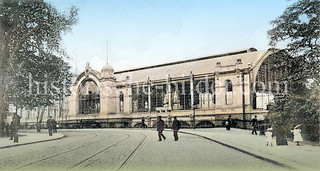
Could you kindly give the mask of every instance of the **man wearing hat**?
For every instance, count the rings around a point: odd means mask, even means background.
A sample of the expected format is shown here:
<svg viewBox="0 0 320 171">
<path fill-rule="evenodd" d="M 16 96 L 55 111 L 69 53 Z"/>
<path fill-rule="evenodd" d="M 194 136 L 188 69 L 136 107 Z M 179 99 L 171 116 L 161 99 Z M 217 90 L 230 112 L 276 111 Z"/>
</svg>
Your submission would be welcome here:
<svg viewBox="0 0 320 171">
<path fill-rule="evenodd" d="M 161 116 L 158 116 L 158 120 L 156 124 L 157 124 L 158 137 L 159 137 L 158 141 L 162 141 L 162 137 L 165 141 L 166 137 L 163 135 L 162 131 L 163 133 L 164 127 L 165 125 L 163 119 L 162 121 Z"/>
</svg>

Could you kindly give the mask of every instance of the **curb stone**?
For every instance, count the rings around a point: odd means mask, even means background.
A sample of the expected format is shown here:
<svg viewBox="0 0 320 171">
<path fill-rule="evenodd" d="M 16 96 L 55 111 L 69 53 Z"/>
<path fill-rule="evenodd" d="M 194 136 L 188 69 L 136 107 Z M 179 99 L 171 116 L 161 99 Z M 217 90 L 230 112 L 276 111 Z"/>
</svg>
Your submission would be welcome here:
<svg viewBox="0 0 320 171">
<path fill-rule="evenodd" d="M 10 145 L 2 147 L 0 147 L 0 149 L 10 148 L 20 146 L 33 144 L 45 142 L 57 140 L 61 139 L 65 137 L 65 135 L 62 136 L 57 138 L 56 138 L 44 140 L 37 141 L 25 143 L 17 144 Z"/>
<path fill-rule="evenodd" d="M 260 155 L 255 154 L 251 152 L 244 150 L 234 146 L 221 142 L 205 136 L 192 133 L 189 132 L 179 131 L 181 133 L 187 134 L 200 137 L 210 141 L 212 141 L 223 146 L 230 148 L 243 153 L 251 156 L 256 158 L 273 164 L 282 168 L 288 169 L 291 170 L 297 170 L 297 169 L 293 167 L 286 164 L 281 163 L 277 161 L 264 157 Z"/>
</svg>

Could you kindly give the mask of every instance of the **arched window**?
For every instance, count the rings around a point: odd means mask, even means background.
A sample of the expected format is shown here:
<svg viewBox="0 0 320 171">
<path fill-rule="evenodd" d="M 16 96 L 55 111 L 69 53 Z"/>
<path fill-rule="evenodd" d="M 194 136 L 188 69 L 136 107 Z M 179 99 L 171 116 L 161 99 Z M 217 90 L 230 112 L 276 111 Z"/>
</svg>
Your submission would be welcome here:
<svg viewBox="0 0 320 171">
<path fill-rule="evenodd" d="M 120 112 L 123 112 L 124 110 L 124 96 L 123 92 L 120 92 L 119 99 L 120 107 L 119 105 Z"/>
<path fill-rule="evenodd" d="M 231 80 L 226 80 L 225 83 L 225 104 L 227 105 L 232 104 L 233 97 L 232 96 L 233 86 Z"/>
<path fill-rule="evenodd" d="M 89 80 L 84 81 L 80 86 L 79 89 L 79 97 L 78 95 L 79 101 L 79 114 L 91 114 L 100 113 L 100 93 L 99 89 L 97 85 L 94 81 L 89 79 Z"/>
</svg>

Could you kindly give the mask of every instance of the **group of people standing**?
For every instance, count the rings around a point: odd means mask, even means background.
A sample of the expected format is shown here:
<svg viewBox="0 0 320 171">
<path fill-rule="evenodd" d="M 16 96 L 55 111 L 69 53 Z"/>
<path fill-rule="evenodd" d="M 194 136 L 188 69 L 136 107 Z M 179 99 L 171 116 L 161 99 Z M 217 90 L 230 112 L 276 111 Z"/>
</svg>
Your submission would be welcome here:
<svg viewBox="0 0 320 171">
<path fill-rule="evenodd" d="M 12 118 L 12 120 L 10 124 L 3 121 L 0 123 L 1 127 L 1 131 L 0 136 L 6 136 L 11 138 L 8 140 L 13 140 L 15 136 L 16 137 L 17 137 L 17 133 L 18 127 L 20 123 L 20 119 L 21 117 L 15 114 L 14 115 Z"/>
<path fill-rule="evenodd" d="M 159 138 L 158 141 L 162 141 L 162 137 L 164 141 L 166 138 L 163 134 L 163 132 L 165 125 L 164 121 L 161 118 L 161 116 L 158 116 L 158 120 L 156 124 L 157 125 L 158 137 Z M 175 115 L 171 128 L 173 131 L 174 141 L 178 141 L 178 130 L 179 130 L 181 126 L 181 122 L 177 120 L 177 118 Z"/>
<path fill-rule="evenodd" d="M 1 136 L 6 136 L 11 138 L 8 140 L 13 140 L 14 134 L 16 133 L 17 129 L 17 127 L 13 119 L 10 124 L 8 123 L 4 123 L 4 121 L 1 125 Z"/>
<path fill-rule="evenodd" d="M 11 128 L 12 127 L 8 124 L 10 123 L 5 123 L 3 120 L 1 123 L 1 131 L 0 135 L 2 136 L 6 136 L 9 137 Z"/>
<path fill-rule="evenodd" d="M 251 134 L 253 134 L 257 135 L 258 124 L 257 115 L 255 115 L 253 119 L 251 119 L 250 123 L 252 127 L 252 131 Z M 231 126 L 235 124 L 234 123 L 232 119 L 231 120 L 231 116 L 230 114 L 225 122 L 225 126 L 227 131 L 230 131 Z"/>
</svg>

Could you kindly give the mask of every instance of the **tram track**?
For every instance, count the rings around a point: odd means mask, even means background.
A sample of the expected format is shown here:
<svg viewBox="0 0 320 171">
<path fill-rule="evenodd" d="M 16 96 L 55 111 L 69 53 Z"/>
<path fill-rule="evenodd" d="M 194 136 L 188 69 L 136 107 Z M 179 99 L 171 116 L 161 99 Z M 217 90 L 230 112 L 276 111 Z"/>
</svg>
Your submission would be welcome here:
<svg viewBox="0 0 320 171">
<path fill-rule="evenodd" d="M 90 163 L 90 160 L 92 160 L 102 154 L 106 151 L 130 138 L 130 135 L 128 134 L 125 135 L 129 136 L 125 138 L 105 148 L 90 156 L 80 162 L 76 164 L 72 167 L 67 169 L 68 170 L 72 170 L 79 166 L 81 167 L 83 165 Z M 142 140 L 138 142 L 136 146 L 135 146 L 133 150 L 131 150 L 125 158 L 123 158 L 115 168 L 114 170 L 121 170 L 129 160 L 130 159 L 131 159 L 133 155 L 141 146 L 145 140 L 146 139 L 146 135 L 142 134 L 140 135 L 144 135 L 143 136 Z"/>
<path fill-rule="evenodd" d="M 19 170 L 24 169 L 36 164 L 47 161 L 65 154 L 71 153 L 83 148 L 87 148 L 87 147 L 96 143 L 100 141 L 104 141 L 104 139 L 99 139 L 99 140 L 89 143 L 85 145 L 82 145 L 78 147 L 52 155 L 45 157 L 35 161 L 30 162 L 18 167 L 10 169 L 11 170 Z M 73 170 L 79 166 L 81 167 L 83 165 L 90 163 L 90 159 L 91 160 L 97 157 L 107 150 L 112 149 L 112 147 L 114 147 L 130 138 L 130 135 L 122 132 L 120 133 L 126 135 L 126 137 L 120 140 L 113 143 L 107 147 L 87 157 L 79 162 L 68 168 L 67 166 L 66 170 Z M 115 170 L 119 170 L 124 167 L 129 160 L 133 155 L 141 146 L 145 140 L 147 135 L 141 134 L 143 136 L 142 140 L 140 140 L 128 154 L 123 158 L 115 168 Z M 19 156 L 24 156 L 22 155 L 18 155 L 16 156 L 12 156 L 4 159 L 6 159 L 13 158 Z M 96 137 L 99 135 L 95 132 L 94 137 Z M 41 151 L 39 150 L 36 151 L 32 153 L 35 153 Z M 110 139 L 110 137 L 107 138 Z"/>
<path fill-rule="evenodd" d="M 18 154 L 20 155 L 16 155 L 4 158 L 0 158 L 0 160 L 6 160 L 21 156 L 23 156 L 26 154 Z M 72 136 L 68 135 L 65 135 L 64 138 L 68 138 L 75 137 L 75 135 L 70 135 Z M 92 138 L 96 138 L 98 135 L 95 133 L 88 133 L 95 136 L 92 136 Z M 35 150 L 37 151 L 33 151 L 28 154 L 32 154 L 42 151 L 40 150 Z M 35 145 L 33 144 L 27 144 L 30 145 Z M 95 142 L 97 142 L 96 140 Z M 87 140 L 87 137 L 86 138 Z"/>
<path fill-rule="evenodd" d="M 127 137 L 119 141 L 118 141 L 107 147 L 86 158 L 76 164 L 66 170 L 71 170 L 86 163 L 87 162 L 91 159 L 97 156 L 111 148 L 115 146 L 129 138 L 130 136 L 131 135 L 127 134 L 126 133 Z M 125 134 L 124 132 L 123 134 Z"/>
<path fill-rule="evenodd" d="M 51 159 L 55 157 L 61 156 L 61 155 L 65 154 L 78 150 L 82 148 L 84 148 L 99 142 L 102 140 L 100 138 L 99 140 L 89 143 L 85 145 L 82 145 L 76 148 L 73 148 L 73 149 L 58 153 L 57 154 L 46 157 L 39 160 L 34 161 L 24 165 L 18 167 L 11 170 L 16 170 L 28 167 L 29 166 L 33 165 L 40 162 L 45 161 L 49 159 Z M 93 133 L 96 135 L 93 137 L 97 137 L 98 136 L 97 133 Z"/>
<path fill-rule="evenodd" d="M 146 137 L 146 135 L 142 134 L 140 134 L 144 136 L 144 137 L 138 144 L 134 149 L 134 151 L 133 149 L 125 159 L 123 162 L 122 161 L 120 165 L 117 169 L 117 170 L 121 170 L 121 168 L 123 168 L 127 162 L 128 162 L 131 157 L 132 159 L 133 154 L 136 152 L 139 147 L 141 147 L 142 143 L 145 141 Z"/>
<path fill-rule="evenodd" d="M 281 168 L 290 170 L 295 168 L 293 168 L 278 162 L 275 162 L 266 158 L 262 158 L 254 154 L 249 153 L 242 149 L 235 148 L 230 145 L 224 143 L 201 135 L 202 134 L 189 133 L 182 131 L 178 131 L 181 133 L 190 135 L 181 138 L 187 143 L 180 144 L 169 140 L 163 143 L 158 143 L 154 144 L 156 136 L 154 132 L 146 131 L 145 132 L 126 130 L 108 130 L 101 132 L 98 131 L 82 133 L 78 136 L 71 131 L 68 141 L 62 141 L 57 144 L 54 143 L 41 146 L 40 149 L 44 150 L 29 156 L 27 152 L 24 156 L 15 158 L 11 161 L 15 162 L 10 164 L 10 161 L 3 162 L 4 170 L 10 166 L 11 166 L 10 170 L 23 170 L 52 168 L 64 170 L 123 170 L 138 168 L 149 168 L 148 162 L 153 163 L 153 166 L 162 166 L 163 162 L 167 163 L 168 158 L 171 157 L 167 150 L 168 150 L 167 145 L 173 149 L 182 152 L 182 156 L 188 156 L 191 154 L 183 149 L 185 148 L 192 147 L 191 143 L 202 146 L 207 147 L 210 152 L 205 151 L 203 156 L 211 156 L 211 152 L 221 152 L 223 148 L 219 149 L 219 144 L 228 148 L 231 153 L 234 150 L 247 154 L 245 155 L 235 153 L 235 156 L 242 156 L 247 159 L 253 159 L 247 156 L 247 155 L 261 160 L 268 165 L 267 163 L 272 164 Z M 215 166 L 224 167 L 227 162 L 220 158 L 216 160 L 220 162 L 213 165 L 207 163 L 212 161 L 207 157 L 204 160 L 205 166 Z M 169 161 L 166 167 L 187 166 L 194 161 L 186 157 L 187 162 L 181 162 L 176 165 L 176 163 Z M 159 159 L 153 157 L 157 152 L 164 156 Z M 87 134 L 87 138 L 83 139 L 83 134 Z M 178 161 L 179 157 L 174 157 L 173 160 Z M 50 145 L 49 149 L 45 150 L 44 147 Z M 200 153 L 192 153 L 199 157 Z M 208 143 L 208 140 L 216 143 Z M 22 160 L 22 157 L 26 157 L 26 160 Z M 210 148 L 213 146 L 217 146 L 217 148 Z M 275 166 L 269 165 L 272 169 Z M 91 133 L 96 133 L 92 135 L 88 135 Z M 99 137 L 94 139 L 93 137 Z M 205 139 L 204 141 L 200 139 Z M 76 146 L 73 145 L 74 142 Z"/>
</svg>

